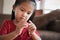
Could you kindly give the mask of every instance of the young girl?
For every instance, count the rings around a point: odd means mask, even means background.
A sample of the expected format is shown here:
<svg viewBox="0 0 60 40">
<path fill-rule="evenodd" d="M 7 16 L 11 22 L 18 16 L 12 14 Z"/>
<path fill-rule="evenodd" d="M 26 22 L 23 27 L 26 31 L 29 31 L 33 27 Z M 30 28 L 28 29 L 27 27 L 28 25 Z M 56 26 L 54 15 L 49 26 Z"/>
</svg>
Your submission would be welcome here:
<svg viewBox="0 0 60 40">
<path fill-rule="evenodd" d="M 35 6 L 36 6 L 35 3 L 32 1 L 31 0 L 16 0 L 15 4 L 13 5 L 13 10 L 12 10 L 12 20 L 6 20 L 3 23 L 1 30 L 0 30 L 0 40 L 41 40 L 40 36 L 38 35 L 38 32 L 36 31 L 36 27 L 33 22 L 33 24 L 31 20 L 29 20 L 29 18 L 31 19 L 32 17 L 31 16 L 33 16 L 34 14 L 33 12 L 34 12 L 35 9 Z M 31 18 L 30 17 L 31 17 Z"/>
</svg>

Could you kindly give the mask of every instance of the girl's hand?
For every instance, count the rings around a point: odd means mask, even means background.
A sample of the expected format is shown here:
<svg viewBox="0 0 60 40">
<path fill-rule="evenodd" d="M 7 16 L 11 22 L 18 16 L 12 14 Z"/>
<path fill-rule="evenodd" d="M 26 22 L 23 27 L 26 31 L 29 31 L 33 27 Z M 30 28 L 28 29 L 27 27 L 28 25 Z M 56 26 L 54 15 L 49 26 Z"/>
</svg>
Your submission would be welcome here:
<svg viewBox="0 0 60 40">
<path fill-rule="evenodd" d="M 15 24 L 16 25 L 16 29 L 22 29 L 27 27 L 28 25 L 28 23 L 23 19 L 21 20 L 19 20 L 21 21 Z"/>
<path fill-rule="evenodd" d="M 36 30 L 36 26 L 31 22 L 33 21 L 29 21 L 29 23 L 28 30 L 30 34 L 35 33 Z"/>
</svg>

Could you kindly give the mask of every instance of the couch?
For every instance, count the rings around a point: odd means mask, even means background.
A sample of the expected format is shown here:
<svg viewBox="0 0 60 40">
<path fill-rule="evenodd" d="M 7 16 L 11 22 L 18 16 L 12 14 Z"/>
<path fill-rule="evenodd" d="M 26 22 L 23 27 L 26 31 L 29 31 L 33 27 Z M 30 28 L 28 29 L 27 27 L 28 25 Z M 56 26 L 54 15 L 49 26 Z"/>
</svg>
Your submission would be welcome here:
<svg viewBox="0 0 60 40">
<path fill-rule="evenodd" d="M 34 17 L 33 22 L 37 27 L 37 29 L 40 34 L 41 39 L 44 40 L 60 40 L 60 10 L 55 10 L 53 11 L 48 14 L 43 14 L 37 17 Z M 3 20 L 6 19 L 10 19 L 11 17 L 11 15 L 8 15 L 0 14 L 0 27 L 1 25 Z"/>
<path fill-rule="evenodd" d="M 56 9 L 58 10 L 54 10 L 47 14 L 43 14 L 38 17 L 34 17 L 33 21 L 36 25 L 38 30 L 39 30 L 41 38 L 43 39 L 41 40 L 60 40 L 60 9 Z"/>
</svg>

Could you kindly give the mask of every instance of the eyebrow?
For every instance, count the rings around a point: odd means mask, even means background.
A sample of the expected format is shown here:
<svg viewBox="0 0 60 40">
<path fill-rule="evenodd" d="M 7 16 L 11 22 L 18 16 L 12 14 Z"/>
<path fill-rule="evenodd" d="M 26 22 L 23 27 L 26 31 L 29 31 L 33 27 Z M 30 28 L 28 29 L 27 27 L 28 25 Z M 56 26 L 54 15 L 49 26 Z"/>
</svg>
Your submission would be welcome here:
<svg viewBox="0 0 60 40">
<path fill-rule="evenodd" d="M 26 11 L 25 8 L 22 7 L 20 8 Z"/>
<path fill-rule="evenodd" d="M 24 7 L 22 7 L 20 8 L 26 11 Z M 27 12 L 31 13 L 33 12 L 29 11 Z"/>
</svg>

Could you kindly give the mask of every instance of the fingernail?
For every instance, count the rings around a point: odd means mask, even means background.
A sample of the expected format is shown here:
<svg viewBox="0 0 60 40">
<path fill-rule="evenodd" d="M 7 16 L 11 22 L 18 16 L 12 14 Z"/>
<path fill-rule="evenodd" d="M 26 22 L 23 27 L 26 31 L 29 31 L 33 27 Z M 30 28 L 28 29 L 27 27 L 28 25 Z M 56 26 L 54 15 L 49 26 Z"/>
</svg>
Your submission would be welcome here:
<svg viewBox="0 0 60 40">
<path fill-rule="evenodd" d="M 30 19 L 29 22 L 31 22 Z"/>
</svg>

